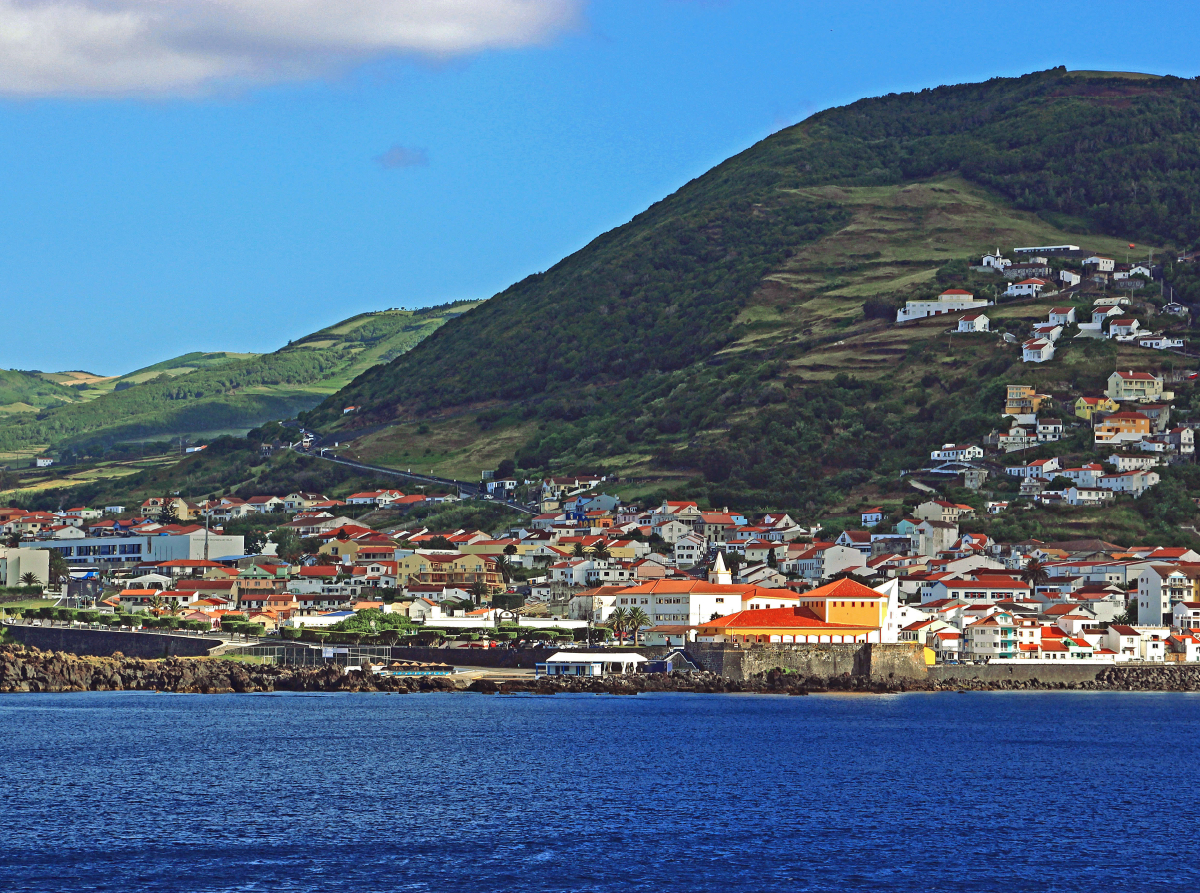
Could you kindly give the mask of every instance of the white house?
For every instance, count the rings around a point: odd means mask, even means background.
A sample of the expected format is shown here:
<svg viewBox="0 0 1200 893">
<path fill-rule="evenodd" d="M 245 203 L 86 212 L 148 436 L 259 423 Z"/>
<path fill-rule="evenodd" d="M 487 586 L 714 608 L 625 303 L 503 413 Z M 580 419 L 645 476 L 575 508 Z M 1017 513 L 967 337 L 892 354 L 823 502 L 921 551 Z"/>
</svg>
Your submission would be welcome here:
<svg viewBox="0 0 1200 893">
<path fill-rule="evenodd" d="M 686 535 L 678 540 L 673 545 L 673 555 L 677 566 L 681 568 L 692 567 L 705 560 L 707 552 L 707 539 L 696 532 Z"/>
<path fill-rule="evenodd" d="M 1100 480 L 1100 486 L 1118 493 L 1128 493 L 1138 498 L 1144 491 L 1158 484 L 1161 479 L 1157 472 L 1146 470 L 1134 470 L 1103 475 Z"/>
<path fill-rule="evenodd" d="M 1113 319 L 1110 325 L 1108 334 L 1110 338 L 1129 337 L 1135 336 L 1140 329 L 1140 325 L 1137 319 L 1131 318 L 1120 318 Z"/>
<path fill-rule="evenodd" d="M 1076 272 L 1066 269 L 1059 270 L 1059 280 L 1067 287 L 1072 287 L 1079 284 L 1081 280 L 1081 276 Z"/>
<path fill-rule="evenodd" d="M 1034 338 L 1055 342 L 1059 339 L 1063 331 L 1062 325 L 1055 323 L 1043 323 L 1034 325 L 1032 330 Z"/>
<path fill-rule="evenodd" d="M 1048 323 L 1064 326 L 1075 323 L 1075 308 L 1071 306 L 1055 307 L 1050 310 L 1048 317 Z"/>
<path fill-rule="evenodd" d="M 1200 628 L 1200 602 L 1190 601 L 1185 601 L 1175 604 L 1172 610 L 1172 625 L 1178 629 L 1193 629 Z"/>
<path fill-rule="evenodd" d="M 1035 338 L 1022 343 L 1022 362 L 1046 362 L 1053 359 L 1055 351 L 1054 343 L 1043 339 Z"/>
<path fill-rule="evenodd" d="M 1098 272 L 1113 272 L 1115 269 L 1115 263 L 1114 259 L 1100 256 L 1093 256 L 1086 258 L 1083 262 L 1083 266 L 1095 266 Z"/>
<path fill-rule="evenodd" d="M 1155 455 L 1128 455 L 1114 452 L 1106 460 L 1115 467 L 1118 472 L 1124 472 L 1134 470 L 1142 470 L 1154 467 L 1160 464 L 1161 458 Z"/>
<path fill-rule="evenodd" d="M 1043 443 L 1048 442 L 1056 442 L 1062 439 L 1064 428 L 1063 422 L 1059 419 L 1051 418 L 1046 418 L 1038 421 L 1037 428 L 1037 433 L 1038 441 Z"/>
<path fill-rule="evenodd" d="M 957 332 L 990 332 L 990 322 L 988 317 L 982 313 L 974 313 L 961 317 L 958 321 Z"/>
<path fill-rule="evenodd" d="M 941 294 L 935 301 L 908 301 L 905 307 L 897 311 L 897 323 L 905 322 L 917 319 L 946 314 L 953 312 L 977 310 L 989 306 L 991 302 L 976 300 L 971 292 L 959 289 L 949 289 Z"/>
<path fill-rule="evenodd" d="M 882 507 L 872 507 L 861 511 L 861 522 L 864 527 L 870 528 L 875 526 L 883 520 L 884 515 L 884 511 Z"/>
<path fill-rule="evenodd" d="M 1065 469 L 1057 473 L 1071 480 L 1077 485 L 1083 487 L 1093 487 L 1098 486 L 1099 480 L 1105 473 L 1103 467 L 1097 463 L 1092 463 L 1081 467 Z"/>
<path fill-rule="evenodd" d="M 1160 350 L 1173 349 L 1181 349 L 1184 345 L 1184 338 L 1171 337 L 1164 334 L 1142 334 L 1138 337 L 1137 342 L 1140 347 Z"/>
<path fill-rule="evenodd" d="M 1005 469 L 1008 476 L 1023 477 L 1043 477 L 1050 480 L 1060 468 L 1058 458 L 1036 460 L 1026 465 L 1011 466 Z"/>
<path fill-rule="evenodd" d="M 1073 486 L 1065 492 L 1063 497 L 1067 504 L 1073 506 L 1086 506 L 1099 505 L 1114 498 L 1112 491 L 1104 489 Z"/>
<path fill-rule="evenodd" d="M 1092 311 L 1091 322 L 1094 324 L 1101 324 L 1110 317 L 1116 316 L 1120 314 L 1121 310 L 1120 305 L 1107 303 L 1094 306 Z"/>
<path fill-rule="evenodd" d="M 984 454 L 982 448 L 972 445 L 944 444 L 941 449 L 932 451 L 929 458 L 934 461 L 969 461 L 982 458 Z"/>
<path fill-rule="evenodd" d="M 1004 294 L 1007 296 L 1038 296 L 1048 283 L 1045 280 L 1038 278 L 1029 278 L 1009 285 Z"/>
</svg>

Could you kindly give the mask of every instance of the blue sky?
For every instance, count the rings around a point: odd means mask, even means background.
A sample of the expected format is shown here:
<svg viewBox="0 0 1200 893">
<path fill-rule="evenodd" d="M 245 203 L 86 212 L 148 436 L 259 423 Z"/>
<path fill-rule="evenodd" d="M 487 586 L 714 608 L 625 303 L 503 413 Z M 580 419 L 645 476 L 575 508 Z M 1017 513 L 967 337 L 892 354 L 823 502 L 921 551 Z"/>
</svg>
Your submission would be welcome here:
<svg viewBox="0 0 1200 893">
<path fill-rule="evenodd" d="M 561 258 L 739 150 L 818 110 L 866 96 L 1051 68 L 1130 70 L 1196 76 L 1200 71 L 1198 4 L 867 2 L 628 0 L 445 0 L 407 0 L 432 10 L 433 23 L 387 20 L 400 0 L 341 0 L 360 9 L 366 25 L 325 45 L 310 33 L 279 40 L 269 0 L 244 0 L 260 14 L 253 22 L 186 22 L 151 23 L 139 39 L 110 49 L 119 64 L 98 72 L 66 33 L 53 66 L 12 53 L 11 0 L 0 4 L 0 111 L 0 367 L 119 373 L 191 350 L 265 351 L 357 312 L 488 296 Z M 99 0 L 66 0 L 91 15 Z M 509 18 L 475 27 L 497 9 Z M 443 15 L 466 17 L 444 29 Z"/>
</svg>

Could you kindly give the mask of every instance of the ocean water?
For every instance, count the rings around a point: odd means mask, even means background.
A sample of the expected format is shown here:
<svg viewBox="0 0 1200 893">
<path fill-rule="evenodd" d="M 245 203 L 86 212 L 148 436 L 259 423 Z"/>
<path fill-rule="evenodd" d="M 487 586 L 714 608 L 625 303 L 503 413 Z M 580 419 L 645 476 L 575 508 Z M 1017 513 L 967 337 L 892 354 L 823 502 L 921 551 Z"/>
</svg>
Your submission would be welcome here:
<svg viewBox="0 0 1200 893">
<path fill-rule="evenodd" d="M 1200 697 L 1174 694 L 996 693 L 791 697 L 675 695 L 638 696 L 326 695 L 197 696 L 119 693 L 0 696 L 0 889 L 7 891 L 610 891 L 1063 891 L 1200 889 L 1195 838 Z"/>
</svg>

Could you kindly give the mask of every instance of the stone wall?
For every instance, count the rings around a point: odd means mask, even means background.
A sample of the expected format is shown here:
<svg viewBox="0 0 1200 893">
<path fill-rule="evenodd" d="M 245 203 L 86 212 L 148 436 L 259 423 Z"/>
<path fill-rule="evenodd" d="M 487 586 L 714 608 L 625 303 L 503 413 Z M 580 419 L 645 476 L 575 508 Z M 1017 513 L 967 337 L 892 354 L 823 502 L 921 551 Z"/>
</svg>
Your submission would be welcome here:
<svg viewBox="0 0 1200 893">
<path fill-rule="evenodd" d="M 737 648 L 723 644 L 690 643 L 687 650 L 705 669 L 733 680 L 744 681 L 776 668 L 780 668 L 809 676 L 829 678 L 847 675 L 881 681 L 901 679 L 925 679 L 927 674 L 922 647 L 911 643 L 885 644 L 774 644 Z"/>
<path fill-rule="evenodd" d="M 1109 668 L 1102 665 L 1072 665 L 1064 660 L 1063 665 L 1051 664 L 1035 664 L 1026 666 L 1011 664 L 974 665 L 970 664 L 952 665 L 941 665 L 929 668 L 929 677 L 932 681 L 945 682 L 977 680 L 983 682 L 998 682 L 1011 681 L 1030 682 L 1034 681 L 1051 684 L 1088 682 L 1096 680 L 1099 672 Z"/>
<path fill-rule="evenodd" d="M 15 641 L 46 651 L 60 651 L 80 655 L 106 657 L 118 653 L 131 657 L 154 659 L 169 656 L 208 656 L 212 649 L 223 644 L 221 639 L 147 632 L 131 632 L 60 627 L 13 625 L 3 627 Z"/>
</svg>

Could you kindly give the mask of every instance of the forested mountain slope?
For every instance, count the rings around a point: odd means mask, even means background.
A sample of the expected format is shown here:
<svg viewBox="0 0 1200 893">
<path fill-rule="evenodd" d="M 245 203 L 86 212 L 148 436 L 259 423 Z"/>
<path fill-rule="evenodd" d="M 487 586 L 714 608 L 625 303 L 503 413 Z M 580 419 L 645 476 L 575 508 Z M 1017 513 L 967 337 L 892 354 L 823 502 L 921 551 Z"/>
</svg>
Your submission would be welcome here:
<svg viewBox="0 0 1200 893">
<path fill-rule="evenodd" d="M 887 322 L 895 303 L 959 284 L 994 296 L 996 284 L 967 271 L 966 257 L 1000 246 L 1072 242 L 1115 255 L 1129 243 L 1189 248 L 1200 229 L 1200 81 L 1068 73 L 1060 69 L 1021 77 L 881 97 L 822 112 L 751 147 L 549 269 L 512 286 L 391 363 L 372 369 L 305 417 L 306 422 L 351 435 L 354 427 L 391 426 L 358 442 L 359 454 L 382 462 L 426 464 L 466 476 L 509 456 L 529 470 L 568 466 L 678 472 L 692 492 L 712 499 L 814 512 L 844 491 L 917 462 L 932 442 L 980 435 L 999 422 L 994 399 L 1007 371 L 1024 375 L 1018 353 L 992 342 L 945 339 L 945 322 L 896 329 Z M 1116 347 L 1102 343 L 1066 352 L 1063 363 L 1035 375 L 1067 377 L 1073 386 L 1095 388 L 1119 360 Z M 1042 308 L 999 310 L 1021 332 Z M 347 403 L 363 407 L 354 417 L 340 417 Z"/>
</svg>

